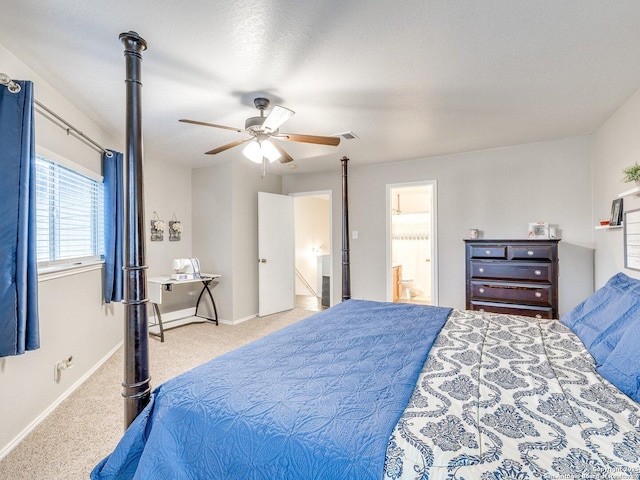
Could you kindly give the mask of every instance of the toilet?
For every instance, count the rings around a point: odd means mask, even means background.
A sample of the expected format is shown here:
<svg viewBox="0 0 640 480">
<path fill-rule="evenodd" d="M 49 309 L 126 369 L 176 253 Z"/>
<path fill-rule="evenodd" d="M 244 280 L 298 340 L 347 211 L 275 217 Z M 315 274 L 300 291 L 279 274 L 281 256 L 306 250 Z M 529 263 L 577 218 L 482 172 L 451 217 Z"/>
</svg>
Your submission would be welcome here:
<svg viewBox="0 0 640 480">
<path fill-rule="evenodd" d="M 404 277 L 401 281 L 402 287 L 402 298 L 407 300 L 411 299 L 411 288 L 413 287 L 414 279 L 409 278 L 404 280 Z"/>
</svg>

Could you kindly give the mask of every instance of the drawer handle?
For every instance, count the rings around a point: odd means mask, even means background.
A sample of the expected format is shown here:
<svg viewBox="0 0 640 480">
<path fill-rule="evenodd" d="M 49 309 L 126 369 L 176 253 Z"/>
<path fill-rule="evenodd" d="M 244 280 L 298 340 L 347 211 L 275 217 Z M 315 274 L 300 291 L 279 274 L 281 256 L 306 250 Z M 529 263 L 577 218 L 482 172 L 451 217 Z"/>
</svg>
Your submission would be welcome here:
<svg viewBox="0 0 640 480">
<path fill-rule="evenodd" d="M 541 298 L 542 297 L 542 293 L 540 292 L 535 292 L 535 296 L 538 298 Z"/>
<path fill-rule="evenodd" d="M 485 293 L 485 289 L 484 288 L 480 288 L 479 291 L 479 293 Z"/>
<path fill-rule="evenodd" d="M 534 255 L 534 251 L 530 250 L 528 252 L 527 250 L 527 254 L 528 256 L 532 256 Z"/>
<path fill-rule="evenodd" d="M 489 250 L 487 250 L 485 251 L 486 255 L 490 255 L 491 251 Z"/>
<path fill-rule="evenodd" d="M 484 268 L 479 268 L 479 272 L 482 273 L 484 272 Z"/>
<path fill-rule="evenodd" d="M 541 314 L 537 314 L 536 313 L 535 318 L 540 319 L 542 319 L 542 315 Z"/>
<path fill-rule="evenodd" d="M 539 276 L 543 273 L 542 272 L 541 270 L 535 270 L 535 275 Z"/>
</svg>

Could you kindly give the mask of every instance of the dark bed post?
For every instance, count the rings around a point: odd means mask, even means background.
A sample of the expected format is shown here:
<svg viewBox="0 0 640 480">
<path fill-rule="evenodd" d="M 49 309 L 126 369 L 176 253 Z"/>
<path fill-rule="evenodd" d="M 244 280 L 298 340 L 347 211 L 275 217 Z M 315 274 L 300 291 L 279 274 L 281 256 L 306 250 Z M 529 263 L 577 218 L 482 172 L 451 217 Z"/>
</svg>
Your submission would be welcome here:
<svg viewBox="0 0 640 480">
<path fill-rule="evenodd" d="M 349 160 L 346 156 L 341 158 L 342 168 L 342 208 L 343 212 L 342 217 L 342 301 L 347 300 L 351 298 L 350 277 L 350 262 L 349 239 L 348 203 L 348 182 L 347 165 Z"/>
<path fill-rule="evenodd" d="M 125 398 L 124 416 L 125 430 L 148 403 L 150 398 L 150 383 L 148 359 L 148 325 L 146 279 L 143 179 L 143 149 L 141 115 L 141 75 L 142 51 L 146 50 L 146 42 L 135 32 L 120 33 L 120 39 L 123 44 L 126 67 L 126 117 L 125 220 L 125 267 L 125 291 L 123 303 L 125 304 L 124 363 L 123 397 Z"/>
</svg>

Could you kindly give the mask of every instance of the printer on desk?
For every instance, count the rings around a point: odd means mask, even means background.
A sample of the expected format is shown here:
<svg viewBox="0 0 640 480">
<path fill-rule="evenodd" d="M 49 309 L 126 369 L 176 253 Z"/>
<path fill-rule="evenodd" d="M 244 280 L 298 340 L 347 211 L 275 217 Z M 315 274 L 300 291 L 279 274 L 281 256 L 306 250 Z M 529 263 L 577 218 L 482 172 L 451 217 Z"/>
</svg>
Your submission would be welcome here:
<svg viewBox="0 0 640 480">
<path fill-rule="evenodd" d="M 171 275 L 171 280 L 188 280 L 200 278 L 200 264 L 198 258 L 180 258 L 173 260 L 172 265 L 173 272 Z"/>
</svg>

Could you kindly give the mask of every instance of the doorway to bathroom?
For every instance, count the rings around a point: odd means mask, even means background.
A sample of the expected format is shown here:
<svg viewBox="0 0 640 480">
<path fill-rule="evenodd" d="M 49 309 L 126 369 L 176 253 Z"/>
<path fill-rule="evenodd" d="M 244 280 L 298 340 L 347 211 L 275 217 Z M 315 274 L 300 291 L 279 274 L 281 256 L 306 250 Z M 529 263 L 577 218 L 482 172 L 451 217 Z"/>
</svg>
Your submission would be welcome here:
<svg viewBox="0 0 640 480">
<path fill-rule="evenodd" d="M 388 277 L 387 297 L 388 301 L 432 305 L 437 305 L 436 252 L 436 181 L 431 181 L 387 185 L 387 203 L 388 207 L 387 220 L 388 246 L 387 250 L 388 266 Z"/>
</svg>

